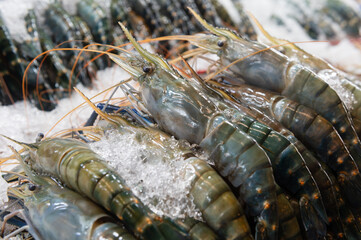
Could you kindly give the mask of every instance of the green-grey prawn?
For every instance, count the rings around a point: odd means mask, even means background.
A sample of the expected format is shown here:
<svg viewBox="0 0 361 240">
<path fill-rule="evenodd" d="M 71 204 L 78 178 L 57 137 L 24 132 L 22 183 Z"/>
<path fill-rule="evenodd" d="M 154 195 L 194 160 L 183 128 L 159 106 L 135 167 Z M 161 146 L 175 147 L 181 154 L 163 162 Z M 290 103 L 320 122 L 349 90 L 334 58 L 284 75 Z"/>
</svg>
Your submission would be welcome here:
<svg viewBox="0 0 361 240">
<path fill-rule="evenodd" d="M 79 193 L 88 197 L 112 213 L 123 222 L 126 227 L 137 237 L 144 239 L 188 239 L 189 237 L 186 231 L 178 224 L 174 221 L 168 218 L 157 216 L 136 197 L 125 183 L 124 179 L 112 170 L 101 157 L 91 150 L 88 145 L 77 140 L 71 139 L 53 138 L 55 139 L 46 139 L 32 144 L 18 143 L 28 150 L 29 156 L 27 163 L 30 169 L 40 174 L 47 174 L 58 179 L 72 189 Z"/>
<path fill-rule="evenodd" d="M 300 147 L 302 147 L 299 142 L 290 137 L 280 133 L 274 130 L 266 124 L 261 123 L 258 119 L 254 118 L 254 114 L 250 111 L 243 109 L 231 102 L 222 98 L 212 90 L 204 84 L 202 79 L 196 74 L 194 70 L 189 66 L 193 74 L 200 84 L 199 91 L 208 95 L 208 96 L 234 125 L 253 138 L 264 150 L 270 158 L 272 165 L 276 182 L 284 189 L 296 196 L 299 200 L 304 199 L 302 202 L 311 203 L 309 208 L 315 208 L 312 210 L 319 213 L 315 215 L 308 215 L 308 218 L 304 218 L 304 225 L 318 225 L 318 235 L 324 235 L 327 221 L 322 199 L 317 182 L 314 178 L 313 173 L 320 174 L 320 169 L 314 169 L 312 174 L 306 163 L 311 162 L 317 162 L 317 160 L 309 158 L 311 154 L 305 155 L 306 151 L 301 151 Z M 328 180 L 326 188 L 324 185 L 322 190 L 329 192 L 331 184 Z M 327 177 L 322 179 L 319 184 L 324 184 Z M 301 208 L 307 207 L 303 204 L 300 204 Z M 326 194 L 329 198 L 333 194 Z M 195 82 L 192 86 L 198 87 Z M 320 176 L 317 175 L 319 181 Z M 334 196 L 331 200 L 335 200 Z M 320 175 L 325 177 L 325 174 Z"/>
<path fill-rule="evenodd" d="M 180 152 L 187 162 L 192 171 L 193 179 L 191 183 L 190 195 L 193 197 L 195 206 L 199 208 L 206 223 L 214 230 L 217 235 L 223 239 L 252 239 L 249 226 L 241 206 L 229 187 L 212 167 L 205 161 L 195 157 L 191 150 L 181 146 L 169 148 L 167 142 L 171 138 L 167 134 L 156 129 L 140 127 L 130 123 L 121 116 L 104 113 L 87 99 L 80 91 L 77 90 L 94 110 L 97 113 L 103 118 L 109 122 L 108 126 L 116 129 L 120 133 L 132 132 L 136 134 L 138 140 L 141 144 L 145 144 L 150 148 L 154 147 L 157 148 L 161 147 L 173 152 L 175 151 Z M 212 236 L 208 234 L 206 238 L 211 240 Z"/>
<path fill-rule="evenodd" d="M 99 206 L 87 198 L 65 187 L 61 186 L 50 177 L 38 175 L 32 172 L 22 161 L 26 161 L 29 155 L 20 156 L 20 154 L 16 153 L 17 158 L 22 164 L 28 177 L 31 182 L 9 190 L 14 195 L 24 201 L 26 208 L 22 211 L 28 224 L 28 229 L 35 239 L 87 239 L 91 240 L 110 239 L 114 239 L 135 240 L 136 238 L 125 229 L 123 225 L 108 214 Z"/>
<path fill-rule="evenodd" d="M 330 122 L 331 122 L 349 148 L 351 153 L 354 158 L 361 158 L 361 144 L 353 126 L 348 112 L 337 94 L 328 84 L 309 69 L 294 61 L 292 61 L 284 55 L 257 42 L 251 42 L 241 38 L 229 30 L 216 28 L 207 23 L 196 14 L 197 18 L 207 30 L 211 31 L 214 35 L 199 35 L 198 38 L 191 38 L 190 41 L 194 44 L 218 55 L 222 66 L 229 66 L 226 68 L 234 74 L 238 76 L 232 84 L 236 84 L 241 79 L 253 85 L 273 91 L 277 92 L 308 107 L 312 108 Z M 347 176 L 347 178 L 352 178 L 352 176 Z"/>
<path fill-rule="evenodd" d="M 306 146 L 314 150 L 325 163 L 338 175 L 346 172 L 350 175 L 355 175 L 359 172 L 356 163 L 348 151 L 338 133 L 328 121 L 318 114 L 312 109 L 289 99 L 276 93 L 259 88 L 246 84 L 242 84 L 233 87 L 215 83 L 218 88 L 221 88 L 233 97 L 237 101 L 241 102 L 242 104 L 256 108 L 260 110 L 270 117 L 274 118 L 294 133 L 296 137 L 302 141 Z M 351 198 L 351 202 L 353 198 L 353 191 L 346 194 Z M 349 191 L 348 187 L 344 187 L 343 191 Z"/>
<path fill-rule="evenodd" d="M 256 217 L 256 238 L 262 238 L 277 239 L 278 222 L 275 184 L 272 170 L 269 159 L 260 146 L 251 138 L 240 130 L 230 122 L 226 118 L 222 113 L 218 111 L 216 105 L 204 94 L 196 90 L 187 80 L 183 78 L 163 59 L 144 50 L 134 39 L 123 25 L 121 25 L 126 35 L 141 56 L 133 54 L 109 55 L 113 60 L 132 75 L 140 84 L 140 92 L 144 105 L 154 118 L 162 130 L 180 139 L 184 139 L 193 144 L 199 144 L 210 156 L 215 163 L 216 169 L 231 182 L 236 189 L 241 200 L 249 211 L 251 216 Z M 237 150 L 230 150 L 234 140 L 239 143 Z M 227 151 L 226 158 L 222 158 L 222 151 Z"/>
<path fill-rule="evenodd" d="M 292 43 L 286 40 L 278 39 L 272 36 L 262 27 L 258 21 L 254 18 L 255 23 L 256 23 L 260 30 L 270 43 L 280 47 L 275 48 L 280 51 L 285 55 L 290 58 L 295 59 L 300 63 L 316 73 L 317 75 L 322 77 L 326 79 L 330 79 L 332 84 L 333 84 L 335 88 L 344 93 L 340 93 L 340 96 L 349 94 L 352 96 L 342 99 L 350 113 L 354 124 L 356 132 L 360 135 L 359 131 L 361 124 L 361 90 L 360 85 L 357 84 L 357 77 L 347 74 L 341 71 L 333 66 L 329 63 L 322 59 L 316 56 L 311 54 Z M 357 155 L 353 155 L 355 160 L 358 166 L 360 170 L 361 164 L 361 160 Z M 346 141 L 346 147 L 353 149 L 353 146 L 348 145 Z"/>
<path fill-rule="evenodd" d="M 340 191 L 336 180 L 325 164 L 320 163 L 318 159 L 295 137 L 293 132 L 286 128 L 273 118 L 267 115 L 269 109 L 263 106 L 268 102 L 263 99 L 267 96 L 261 94 L 262 98 L 259 102 L 263 107 L 261 108 L 258 104 L 256 109 L 250 100 L 252 99 L 256 102 L 253 95 L 249 95 L 250 98 L 243 98 L 239 97 L 236 91 L 239 87 L 222 86 L 218 83 L 214 83 L 212 80 L 206 83 L 217 87 L 216 89 L 225 95 L 226 93 L 219 89 L 225 87 L 228 94 L 234 97 L 229 99 L 236 108 L 255 118 L 266 125 L 277 131 L 286 137 L 289 141 L 293 143 L 302 156 L 305 161 L 305 163 L 317 183 L 323 198 L 323 202 L 327 212 L 329 225 L 328 228 L 335 237 L 347 230 L 343 230 L 340 223 L 340 219 L 339 206 L 337 198 L 337 192 Z M 247 95 L 247 91 L 244 91 L 245 95 Z M 315 142 L 319 142 L 318 138 Z"/>
<path fill-rule="evenodd" d="M 296 62 L 291 61 L 285 56 L 256 42 L 251 42 L 241 38 L 229 30 L 216 28 L 208 24 L 198 16 L 196 16 L 200 23 L 215 35 L 202 35 L 197 38 L 190 38 L 191 42 L 219 56 L 222 65 L 226 65 L 232 64 L 228 68 L 232 73 L 236 75 L 241 79 L 253 85 L 280 93 L 285 96 L 315 110 L 319 114 L 332 123 L 346 144 L 353 146 L 350 150 L 352 156 L 360 156 L 361 149 L 357 135 L 352 125 L 349 115 L 340 99 L 334 90 L 326 83 L 314 73 Z M 348 199 L 361 199 L 361 184 L 359 170 L 351 170 L 338 175 L 347 186 L 349 192 L 353 193 Z M 360 208 L 361 202 L 351 200 L 354 208 Z M 237 81 L 231 83 L 237 85 Z"/>
</svg>

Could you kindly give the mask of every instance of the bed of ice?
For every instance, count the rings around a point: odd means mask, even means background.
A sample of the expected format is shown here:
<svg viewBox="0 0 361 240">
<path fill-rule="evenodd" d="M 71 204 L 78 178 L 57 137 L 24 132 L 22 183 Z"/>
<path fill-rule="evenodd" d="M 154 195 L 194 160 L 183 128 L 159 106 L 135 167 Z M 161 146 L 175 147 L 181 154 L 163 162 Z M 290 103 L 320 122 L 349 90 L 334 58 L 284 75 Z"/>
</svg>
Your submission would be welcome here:
<svg viewBox="0 0 361 240">
<path fill-rule="evenodd" d="M 110 162 L 123 176 L 136 194 L 144 201 L 151 204 L 152 210 L 160 214 L 164 214 L 174 217 L 182 217 L 186 215 L 199 216 L 187 195 L 190 181 L 186 174 L 186 165 L 181 158 L 166 162 L 148 161 L 144 162 L 144 154 L 148 156 L 147 159 L 151 159 L 152 154 L 162 154 L 151 151 L 134 140 L 134 136 L 120 135 L 113 133 L 96 143 L 92 144 L 92 148 Z M 50 133 L 49 131 L 56 122 L 75 107 L 84 102 L 81 97 L 74 93 L 71 98 L 61 100 L 56 109 L 50 112 L 40 111 L 25 102 L 18 102 L 14 105 L 0 107 L 0 133 L 20 141 L 29 142 L 34 142 L 38 132 L 46 133 L 50 136 L 60 130 L 78 127 L 84 123 L 92 111 L 89 107 L 83 107 L 71 114 L 63 120 Z M 251 12 L 271 35 L 291 41 L 310 41 L 311 39 L 295 21 L 287 16 L 291 14 L 286 6 L 287 0 L 262 0 L 256 1 L 242 0 L 245 9 Z M 303 49 L 328 60 L 332 63 L 346 70 L 359 73 L 358 67 L 361 62 L 361 51 L 354 46 L 348 39 L 344 37 L 336 46 L 326 42 L 310 43 L 304 43 L 300 45 Z M 0 10 L 11 33 L 17 39 L 26 39 L 26 33 L 23 18 L 29 8 L 34 8 L 40 12 L 49 0 L 0 0 Z M 90 97 L 128 77 L 126 73 L 116 66 L 98 72 L 96 81 L 91 89 L 77 86 L 86 96 Z M 11 152 L 6 145 L 15 145 L 0 137 L 0 158 L 9 156 Z M 6 199 L 4 192 L 6 185 L 0 177 L 0 206 Z M 286 26 L 279 26 L 271 19 L 274 14 L 282 17 Z M 80 0 L 65 0 L 65 6 L 69 11 L 73 11 L 75 3 Z M 228 5 L 233 18 L 238 19 L 230 0 L 225 0 L 224 4 Z M 107 97 L 103 95 L 93 101 L 103 100 Z M 349 0 L 350 4 L 354 4 L 355 9 L 359 7 L 353 1 Z M 110 1 L 102 0 L 104 6 L 108 5 Z M 342 89 L 340 94 L 348 95 Z M 11 166 L 2 166 L 3 170 Z"/>
<path fill-rule="evenodd" d="M 195 176 L 191 166 L 178 150 L 178 141 L 174 139 L 163 141 L 164 145 L 160 148 L 158 144 L 152 144 L 152 136 L 146 134 L 141 137 L 134 133 L 119 134 L 117 131 L 113 131 L 100 141 L 90 144 L 91 148 L 106 160 L 125 179 L 127 184 L 140 199 L 145 204 L 154 212 L 159 215 L 166 215 L 173 218 L 177 218 L 192 217 L 201 220 L 201 213 L 197 210 L 189 193 L 190 191 L 191 183 Z"/>
</svg>

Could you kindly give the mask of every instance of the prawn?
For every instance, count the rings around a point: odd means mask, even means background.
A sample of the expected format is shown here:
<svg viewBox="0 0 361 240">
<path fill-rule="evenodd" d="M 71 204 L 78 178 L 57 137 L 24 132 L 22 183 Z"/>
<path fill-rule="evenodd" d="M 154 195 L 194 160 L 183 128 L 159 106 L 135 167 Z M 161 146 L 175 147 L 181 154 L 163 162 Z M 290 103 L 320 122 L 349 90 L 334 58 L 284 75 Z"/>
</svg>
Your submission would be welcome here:
<svg viewBox="0 0 361 240">
<path fill-rule="evenodd" d="M 274 118 L 294 133 L 296 137 L 300 139 L 308 147 L 314 150 L 325 163 L 338 175 L 343 175 L 345 171 L 348 175 L 355 176 L 354 179 L 360 181 L 358 168 L 354 160 L 348 151 L 339 135 L 332 125 L 327 120 L 310 108 L 289 99 L 276 93 L 259 88 L 250 85 L 244 84 L 232 87 L 211 82 L 208 84 L 217 84 L 215 86 L 224 90 L 229 94 L 237 101 L 241 102 L 242 104 L 256 108 L 260 110 L 270 117 Z M 352 190 L 348 188 L 346 183 L 343 189 L 349 197 L 349 201 L 353 202 L 355 197 Z M 351 205 L 357 206 L 357 200 Z"/>
<path fill-rule="evenodd" d="M 124 224 L 135 236 L 147 239 L 187 239 L 188 235 L 184 229 L 170 219 L 157 216 L 142 203 L 131 191 L 126 185 L 124 179 L 109 168 L 105 162 L 84 143 L 73 139 L 65 139 L 55 138 L 53 139 L 46 139 L 36 143 L 30 144 L 22 143 L 12 140 L 29 150 L 29 156 L 27 164 L 32 170 L 40 174 L 45 174 L 50 175 L 58 179 L 77 192 L 88 197 L 105 208 L 119 218 Z"/>
<path fill-rule="evenodd" d="M 337 83 L 350 93 L 354 100 L 355 101 L 348 101 L 347 107 L 350 112 L 357 134 L 360 135 L 358 130 L 361 128 L 355 126 L 361 126 L 361 89 L 356 80 L 355 77 L 342 72 L 324 60 L 318 57 L 311 54 L 292 43 L 286 40 L 278 39 L 270 35 L 260 24 L 253 16 L 253 19 L 260 30 L 269 41 L 273 44 L 282 46 L 277 49 L 290 58 L 295 59 L 302 64 L 319 75 L 334 78 L 332 79 L 338 80 Z M 353 155 L 360 170 L 361 167 L 361 161 L 357 155 L 353 154 Z M 354 146 L 346 145 L 347 148 L 352 150 Z"/>
<path fill-rule="evenodd" d="M 121 116 L 108 114 L 103 112 L 98 108 L 86 97 L 78 90 L 75 90 L 85 99 L 95 112 L 107 121 L 114 129 L 114 127 L 120 132 L 133 131 L 139 136 L 149 136 L 145 138 L 152 140 L 145 143 L 149 147 L 153 146 L 158 147 L 160 146 L 168 151 L 175 151 L 180 152 L 187 162 L 190 169 L 194 177 L 191 183 L 191 187 L 190 194 L 193 198 L 194 203 L 201 212 L 203 217 L 208 225 L 221 237 L 225 239 L 253 239 L 250 233 L 250 228 L 244 214 L 241 206 L 229 187 L 214 169 L 205 161 L 194 156 L 190 149 L 183 147 L 179 144 L 177 148 L 173 146 L 170 149 L 167 143 L 171 136 L 156 129 L 140 127 L 129 122 Z M 211 237 L 208 233 L 207 240 Z"/>
<path fill-rule="evenodd" d="M 128 232 L 122 224 L 114 219 L 101 208 L 92 201 L 65 187 L 59 186 L 51 177 L 37 175 L 30 170 L 23 162 L 28 156 L 23 157 L 18 153 L 13 150 L 23 166 L 25 171 L 31 182 L 9 190 L 13 194 L 24 201 L 26 207 L 23 211 L 26 221 L 29 225 L 29 232 L 37 239 L 90 239 L 94 240 L 107 239 L 114 239 L 135 240 L 134 236 Z"/>
<path fill-rule="evenodd" d="M 249 210 L 251 215 L 257 218 L 256 238 L 263 236 L 270 239 L 277 239 L 278 220 L 275 185 L 272 168 L 268 156 L 254 140 L 226 119 L 224 115 L 218 111 L 216 105 L 204 94 L 196 90 L 187 80 L 183 78 L 163 59 L 144 50 L 135 40 L 124 26 L 120 23 L 123 30 L 141 56 L 130 54 L 120 56 L 109 54 L 110 58 L 127 71 L 140 83 L 140 93 L 144 105 L 158 124 L 161 129 L 179 139 L 184 139 L 191 143 L 200 145 L 215 163 L 216 170 L 226 177 L 237 190 L 238 194 Z M 237 141 L 237 149 L 232 149 L 231 145 Z"/>
<path fill-rule="evenodd" d="M 349 149 L 353 157 L 361 160 L 361 146 L 360 141 L 354 128 L 348 112 L 336 92 L 324 81 L 309 69 L 294 61 L 292 61 L 284 55 L 259 43 L 245 40 L 229 30 L 213 27 L 203 20 L 200 16 L 193 12 L 195 16 L 202 25 L 215 35 L 201 35 L 196 38 L 189 39 L 192 43 L 211 52 L 219 56 L 221 65 L 227 66 L 227 69 L 237 76 L 232 84 L 240 84 L 240 79 L 252 85 L 276 92 L 315 110 L 319 114 L 329 121 L 336 129 Z M 360 183 L 354 183 L 355 193 L 360 194 Z M 346 178 L 352 181 L 353 175 L 347 175 Z"/>
</svg>

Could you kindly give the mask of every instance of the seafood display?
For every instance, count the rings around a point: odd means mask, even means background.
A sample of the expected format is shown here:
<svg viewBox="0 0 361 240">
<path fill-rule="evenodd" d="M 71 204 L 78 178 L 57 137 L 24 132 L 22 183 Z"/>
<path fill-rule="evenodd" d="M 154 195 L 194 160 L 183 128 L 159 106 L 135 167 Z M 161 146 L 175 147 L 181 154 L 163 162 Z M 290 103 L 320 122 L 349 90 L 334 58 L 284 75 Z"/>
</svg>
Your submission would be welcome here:
<svg viewBox="0 0 361 240">
<path fill-rule="evenodd" d="M 283 4 L 287 9 L 287 15 L 285 16 L 274 14 L 272 17 L 273 21 L 280 25 L 287 25 L 285 20 L 286 16 L 290 18 L 303 29 L 308 36 L 312 39 L 327 39 L 331 41 L 338 41 L 342 35 L 346 35 L 351 38 L 358 38 L 361 24 L 359 16 L 359 12 L 357 8 L 357 1 L 327 0 L 322 0 L 318 2 L 290 0 L 280 0 L 275 2 L 278 4 Z"/>
<path fill-rule="evenodd" d="M 0 234 L 5 239 L 142 239 L 282 239 L 361 239 L 361 93 L 359 76 L 342 70 L 302 49 L 294 43 L 271 36 L 255 17 L 246 13 L 241 1 L 229 1 L 227 6 L 218 0 L 131 1 L 111 0 L 106 4 L 96 0 L 78 0 L 72 12 L 61 0 L 53 0 L 38 9 L 29 9 L 24 17 L 27 36 L 20 40 L 13 37 L 0 13 L 0 105 L 10 105 L 22 100 L 43 111 L 56 110 L 59 101 L 77 94 L 84 101 L 54 124 L 82 107 L 93 112 L 82 125 L 63 130 L 53 135 L 39 133 L 31 144 L 0 132 L 0 137 L 10 144 L 11 155 L 0 157 L 1 170 L 15 161 L 15 167 L 4 170 L 0 177 L 8 186 L 9 203 L 0 208 L 1 225 Z M 316 16 L 304 11 L 292 17 L 312 39 L 333 39 L 340 37 L 340 31 L 356 45 L 361 25 L 361 17 L 351 5 L 339 0 L 324 0 L 313 10 Z M 105 90 L 103 100 L 97 101 L 82 92 L 98 83 L 97 72 L 111 67 L 122 70 L 125 77 L 114 86 Z M 311 7 L 311 2 L 287 1 L 292 8 Z M 207 63 L 205 70 L 190 64 L 201 60 Z M 113 97 L 121 91 L 123 97 Z"/>
<path fill-rule="evenodd" d="M 85 86 L 90 86 L 95 77 L 97 69 L 102 69 L 111 65 L 111 61 L 103 57 L 96 60 L 90 60 L 95 56 L 88 52 L 78 53 L 83 47 L 96 50 L 88 45 L 100 44 L 119 45 L 126 43 L 118 26 L 118 22 L 127 22 L 132 32 L 143 38 L 150 36 L 155 37 L 179 34 L 193 34 L 202 30 L 195 24 L 195 20 L 186 7 L 190 6 L 209 21 L 218 26 L 231 26 L 236 29 L 240 25 L 233 22 L 225 9 L 219 14 L 215 10 L 215 5 L 209 1 L 173 1 L 176 5 L 173 9 L 168 1 L 120 1 L 114 0 L 106 7 L 94 0 L 82 0 L 77 3 L 75 15 L 68 12 L 64 7 L 61 1 L 54 0 L 41 11 L 30 10 L 24 18 L 28 36 L 24 36 L 24 41 L 14 40 L 0 14 L 1 60 L 1 66 L 0 105 L 6 105 L 11 104 L 18 100 L 25 99 L 31 102 L 38 108 L 49 112 L 54 109 L 59 99 L 69 95 L 76 83 L 80 82 Z M 244 20 L 247 24 L 244 34 L 255 40 L 255 32 L 248 18 L 239 6 L 240 14 L 244 15 Z M 165 42 L 154 45 L 155 51 L 165 54 L 174 47 L 171 43 Z M 55 48 L 68 49 L 68 51 L 51 51 Z M 213 1 L 218 10 L 222 9 L 217 1 Z M 23 79 L 24 72 L 27 77 Z M 110 17 L 106 13 L 110 11 Z M 47 52 L 46 56 L 41 54 Z"/>
<path fill-rule="evenodd" d="M 32 173 L 30 169 L 24 165 L 24 169 L 28 177 L 31 179 L 32 183 L 24 184 L 17 188 L 10 189 L 17 197 L 23 198 L 26 206 L 25 212 L 26 220 L 29 224 L 31 234 L 36 238 L 50 239 L 61 238 L 67 238 L 72 239 L 76 235 L 80 239 L 93 239 L 106 238 L 112 236 L 119 236 L 123 239 L 127 239 L 131 240 L 135 239 L 124 227 L 121 223 L 117 223 L 114 219 L 98 206 L 91 201 L 68 189 L 60 186 L 49 177 L 42 176 Z M 15 153 L 19 161 L 23 164 L 24 159 L 17 153 Z M 53 229 L 53 224 L 59 224 L 57 229 Z"/>
</svg>

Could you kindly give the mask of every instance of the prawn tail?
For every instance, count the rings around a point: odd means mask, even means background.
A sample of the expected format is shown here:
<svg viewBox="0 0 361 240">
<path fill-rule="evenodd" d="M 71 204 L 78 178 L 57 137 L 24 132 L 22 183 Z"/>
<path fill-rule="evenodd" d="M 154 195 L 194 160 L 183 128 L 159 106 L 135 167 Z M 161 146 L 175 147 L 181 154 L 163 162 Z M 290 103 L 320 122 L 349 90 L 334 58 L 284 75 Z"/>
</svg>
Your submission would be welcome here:
<svg viewBox="0 0 361 240">
<path fill-rule="evenodd" d="M 339 174 L 338 177 L 338 181 L 340 184 L 342 191 L 346 196 L 346 198 L 351 206 L 356 209 L 361 209 L 360 198 L 361 200 L 361 178 L 360 174 L 351 177 L 344 174 Z"/>
<path fill-rule="evenodd" d="M 310 202 L 307 197 L 304 196 L 299 200 L 300 212 L 301 217 L 305 231 L 309 239 L 317 239 L 326 235 L 326 224 L 322 221 L 320 219 L 316 211 L 313 206 Z"/>
<path fill-rule="evenodd" d="M 265 222 L 261 220 L 259 220 L 256 225 L 255 230 L 255 240 L 261 240 L 272 239 L 276 240 L 277 238 L 277 234 L 271 233 L 269 231 Z"/>
<path fill-rule="evenodd" d="M 303 196 L 308 199 L 307 200 L 314 210 L 316 215 L 320 222 L 322 222 L 325 224 L 329 223 L 328 222 L 328 218 L 327 213 L 324 206 L 322 199 L 320 195 L 312 191 L 304 191 L 304 193 L 309 193 L 304 195 Z M 305 188 L 311 189 L 312 185 L 309 182 L 305 184 Z"/>
</svg>

